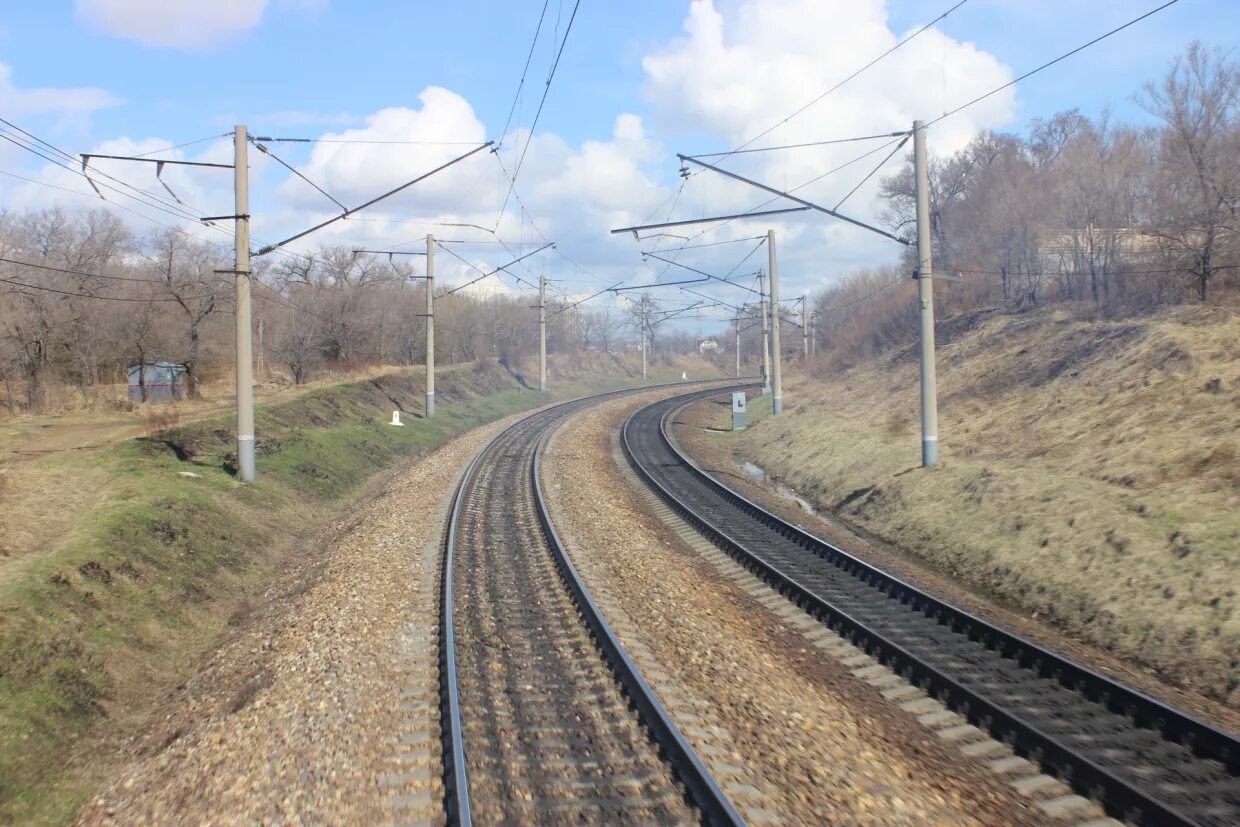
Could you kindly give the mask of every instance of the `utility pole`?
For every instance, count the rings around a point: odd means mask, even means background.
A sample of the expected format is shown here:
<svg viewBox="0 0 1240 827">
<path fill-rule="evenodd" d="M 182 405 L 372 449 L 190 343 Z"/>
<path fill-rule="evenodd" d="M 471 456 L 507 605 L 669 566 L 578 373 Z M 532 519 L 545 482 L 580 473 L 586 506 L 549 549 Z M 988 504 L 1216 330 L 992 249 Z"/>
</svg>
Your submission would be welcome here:
<svg viewBox="0 0 1240 827">
<path fill-rule="evenodd" d="M 781 347 L 780 342 L 780 315 L 778 287 L 778 276 L 775 233 L 773 229 L 769 229 L 767 242 L 770 277 L 771 336 L 772 380 L 773 391 L 772 412 L 775 416 L 782 412 Z"/>
<path fill-rule="evenodd" d="M 426 257 L 427 261 L 426 274 L 426 399 L 425 407 L 427 418 L 433 418 L 435 414 L 435 343 L 434 320 L 434 234 L 428 234 L 426 244 Z"/>
<path fill-rule="evenodd" d="M 642 379 L 647 380 L 647 338 L 648 316 L 648 298 L 643 295 L 641 301 L 641 345 L 642 367 Z"/>
<path fill-rule="evenodd" d="M 758 277 L 759 281 L 759 313 L 761 321 L 762 355 L 762 371 L 763 385 L 762 392 L 763 396 L 771 394 L 770 354 L 769 333 L 768 329 L 769 319 L 767 312 L 765 278 L 764 271 L 759 269 Z"/>
<path fill-rule="evenodd" d="M 257 322 L 256 327 L 257 341 L 256 364 L 256 370 L 261 382 L 266 379 L 266 370 L 264 340 L 264 318 L 260 317 Z"/>
<path fill-rule="evenodd" d="M 816 325 L 817 317 L 817 313 L 815 312 L 810 315 L 808 320 L 809 332 L 809 354 L 812 358 L 816 350 L 816 339 L 814 333 L 814 329 Z"/>
<path fill-rule="evenodd" d="M 253 354 L 252 331 L 249 197 L 248 190 L 247 129 L 245 125 L 236 125 L 234 137 L 235 226 L 235 263 L 234 268 L 235 300 L 237 432 L 237 467 L 240 478 L 245 482 L 254 482 L 256 478 L 254 411 L 253 388 Z"/>
<path fill-rule="evenodd" d="M 922 466 L 928 468 L 938 464 L 937 394 L 935 368 L 935 345 L 932 258 L 929 213 L 929 194 L 924 122 L 916 119 L 913 125 L 917 236 L 917 268 L 914 275 L 918 283 L 920 342 L 920 377 L 922 444 Z"/>
<path fill-rule="evenodd" d="M 741 330 L 740 325 L 741 319 L 739 307 L 736 316 L 734 320 L 735 324 L 735 375 L 738 379 L 741 375 Z"/>
<path fill-rule="evenodd" d="M 799 298 L 801 305 L 801 320 L 803 347 L 803 359 L 808 361 L 809 353 L 809 330 L 807 304 L 807 297 L 803 295 Z"/>
<path fill-rule="evenodd" d="M 540 370 L 540 391 L 547 391 L 546 312 L 545 294 L 546 278 L 544 274 L 540 274 L 539 281 L 539 334 L 540 358 L 539 362 Z"/>
</svg>

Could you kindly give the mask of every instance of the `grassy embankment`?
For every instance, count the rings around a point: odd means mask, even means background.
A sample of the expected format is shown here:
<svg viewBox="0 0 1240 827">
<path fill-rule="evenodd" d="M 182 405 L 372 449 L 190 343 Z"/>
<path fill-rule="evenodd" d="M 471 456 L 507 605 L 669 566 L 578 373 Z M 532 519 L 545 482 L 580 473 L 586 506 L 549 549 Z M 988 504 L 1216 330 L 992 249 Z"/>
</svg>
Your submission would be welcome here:
<svg viewBox="0 0 1240 827">
<path fill-rule="evenodd" d="M 320 529 L 372 487 L 365 484 L 398 461 L 424 453 L 471 427 L 550 401 L 614 387 L 642 384 L 629 367 L 609 359 L 578 360 L 553 373 L 554 393 L 531 391 L 503 368 L 468 366 L 442 371 L 438 383 L 439 408 L 433 420 L 406 415 L 407 428 L 388 426 L 392 409 L 422 410 L 422 375 L 396 373 L 321 389 L 257 411 L 260 483 L 245 487 L 232 476 L 233 429 L 228 418 L 200 421 L 87 455 L 66 452 L 37 465 L 61 486 L 85 485 L 97 490 L 67 533 L 45 548 L 19 550 L 0 569 L 0 823 L 60 823 L 71 817 L 86 800 L 108 762 L 82 753 L 121 741 L 196 665 L 261 596 L 274 574 Z M 676 379 L 682 366 L 667 367 L 649 381 Z"/>
<path fill-rule="evenodd" d="M 1224 310 L 1182 309 L 1150 319 L 1086 323 L 1056 312 L 949 320 L 941 326 L 939 360 L 941 467 L 920 470 L 916 352 L 906 352 L 838 374 L 815 379 L 793 370 L 785 385 L 786 417 L 769 418 L 769 403 L 754 402 L 755 427 L 719 437 L 827 512 L 929 563 L 932 567 L 1067 633 L 1154 672 L 1169 682 L 1240 707 L 1240 358 L 1240 317 Z"/>
</svg>

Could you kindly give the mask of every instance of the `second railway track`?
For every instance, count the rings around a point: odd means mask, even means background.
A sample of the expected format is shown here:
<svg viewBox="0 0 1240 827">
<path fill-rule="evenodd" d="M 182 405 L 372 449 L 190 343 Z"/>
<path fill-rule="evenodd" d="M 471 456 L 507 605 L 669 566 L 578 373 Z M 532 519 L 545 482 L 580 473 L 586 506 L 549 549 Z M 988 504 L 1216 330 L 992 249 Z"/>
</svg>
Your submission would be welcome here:
<svg viewBox="0 0 1240 827">
<path fill-rule="evenodd" d="M 563 404 L 535 413 L 502 432 L 479 452 L 463 477 L 450 520 L 442 585 L 441 660 L 445 731 L 445 765 L 449 820 L 457 824 L 645 824 L 741 823 L 738 816 L 636 670 L 589 597 L 551 526 L 537 482 L 541 447 L 552 429 L 575 411 L 617 394 L 609 394 Z"/>
<path fill-rule="evenodd" d="M 737 494 L 682 454 L 670 433 L 670 420 L 689 402 L 719 393 L 707 391 L 672 398 L 640 409 L 625 423 L 621 445 L 637 473 L 677 512 L 712 541 L 809 612 L 982 728 L 1105 806 L 1114 815 L 1142 825 L 1193 825 L 1231 827 L 1240 823 L 1240 740 L 1155 700 L 928 595 L 794 526 Z"/>
</svg>

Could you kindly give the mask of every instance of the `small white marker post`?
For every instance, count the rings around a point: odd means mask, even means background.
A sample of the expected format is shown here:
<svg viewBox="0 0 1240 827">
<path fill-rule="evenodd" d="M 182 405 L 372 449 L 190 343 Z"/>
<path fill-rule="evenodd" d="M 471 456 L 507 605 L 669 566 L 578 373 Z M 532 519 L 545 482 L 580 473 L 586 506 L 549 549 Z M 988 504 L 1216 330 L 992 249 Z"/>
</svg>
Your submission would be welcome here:
<svg viewBox="0 0 1240 827">
<path fill-rule="evenodd" d="M 404 423 L 401 421 L 400 414 L 400 410 L 394 410 L 392 415 L 392 419 L 389 424 L 392 426 L 403 427 Z"/>
</svg>

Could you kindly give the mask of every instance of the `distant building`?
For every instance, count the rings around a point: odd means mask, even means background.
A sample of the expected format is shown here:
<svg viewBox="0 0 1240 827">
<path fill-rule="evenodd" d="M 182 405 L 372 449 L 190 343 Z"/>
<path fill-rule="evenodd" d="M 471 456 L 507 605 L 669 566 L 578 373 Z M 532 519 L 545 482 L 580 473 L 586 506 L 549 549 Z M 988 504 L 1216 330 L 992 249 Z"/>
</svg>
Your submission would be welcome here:
<svg viewBox="0 0 1240 827">
<path fill-rule="evenodd" d="M 699 353 L 703 355 L 719 351 L 720 347 L 716 341 L 712 339 L 706 339 L 699 344 Z"/>
<path fill-rule="evenodd" d="M 162 403 L 184 399 L 186 391 L 186 369 L 183 364 L 161 361 L 142 365 L 133 365 L 128 367 L 128 397 L 130 401 L 142 402 L 145 387 L 145 401 Z"/>
</svg>

